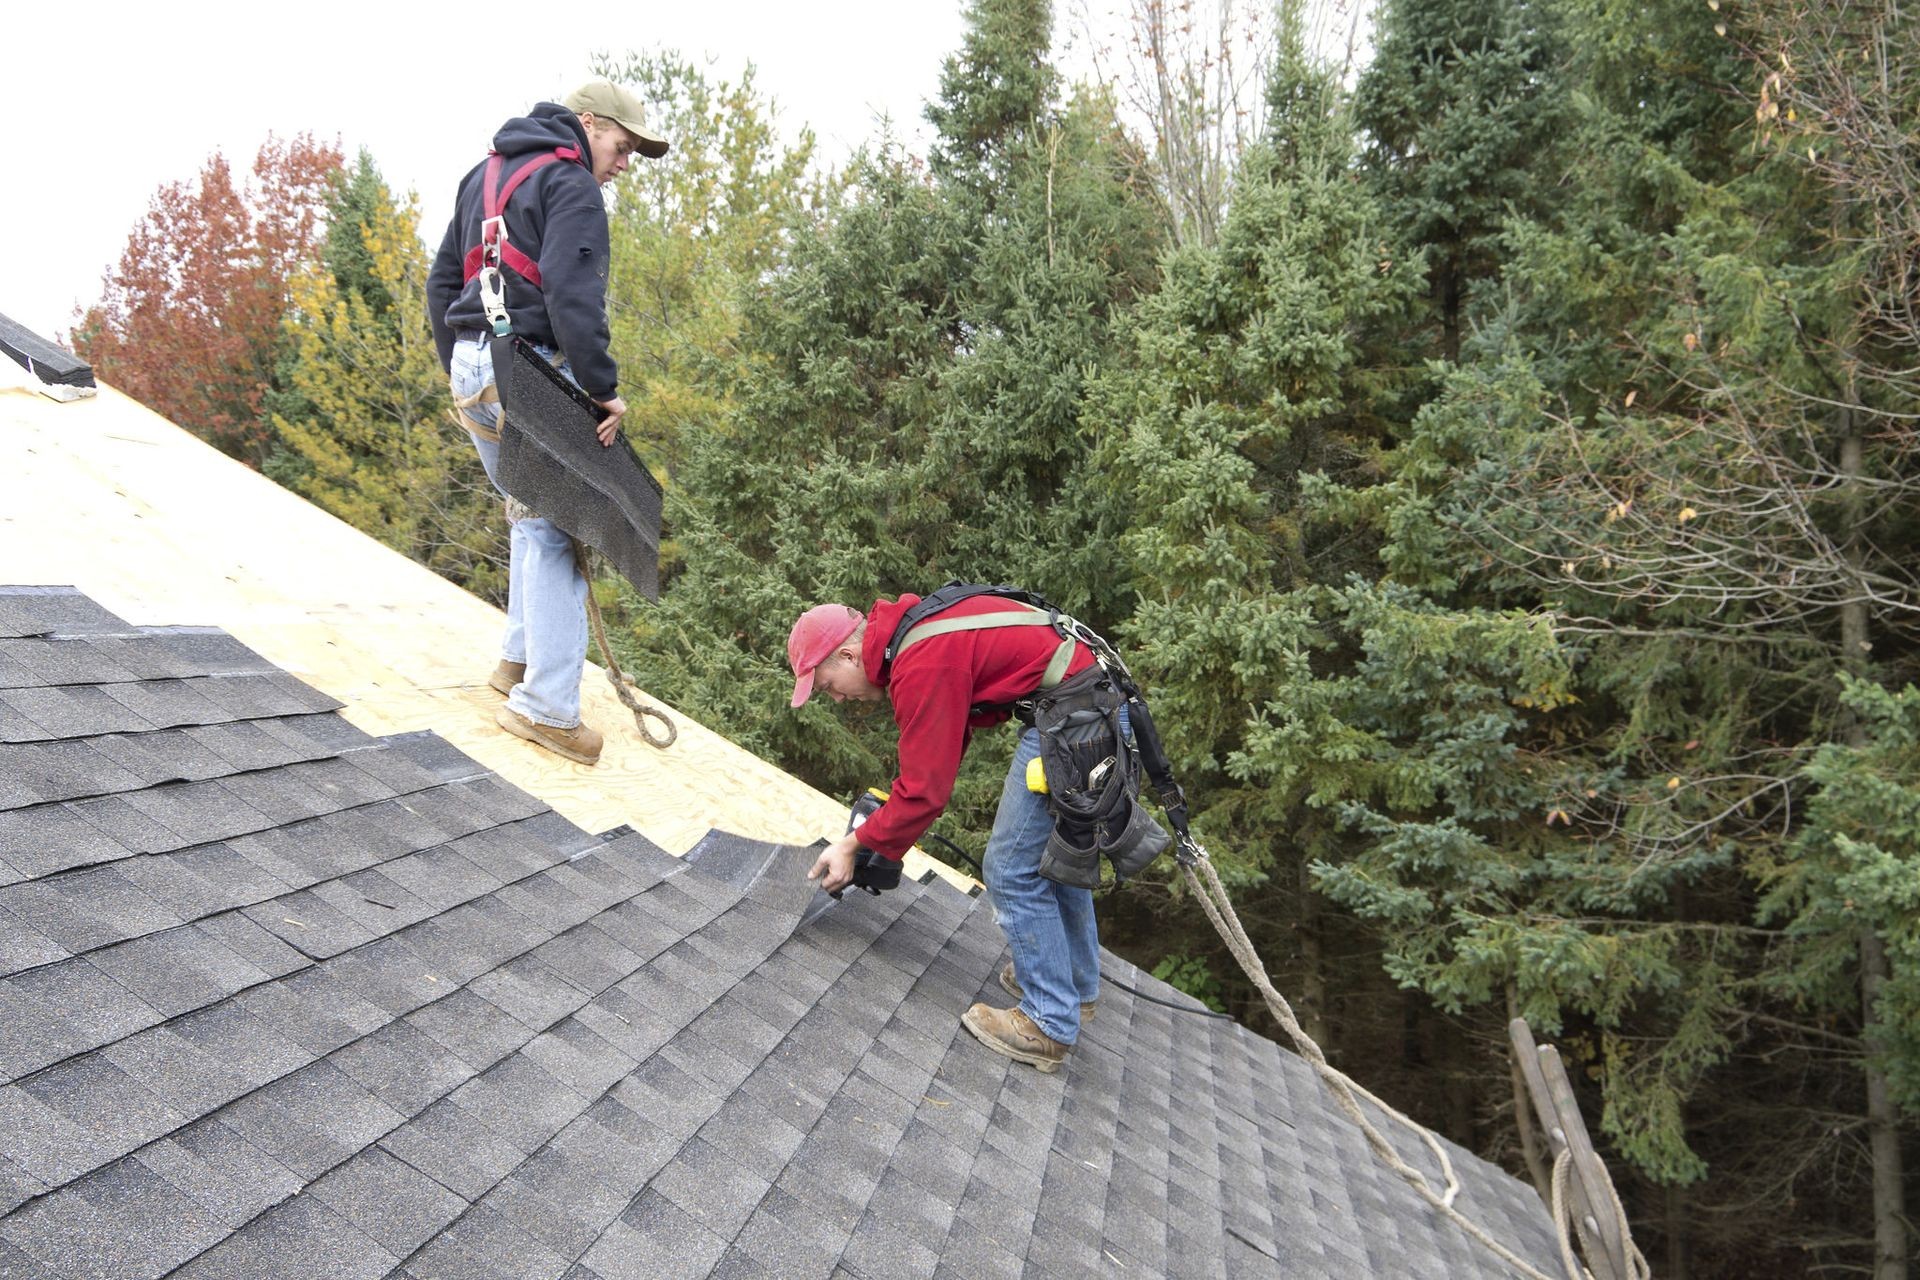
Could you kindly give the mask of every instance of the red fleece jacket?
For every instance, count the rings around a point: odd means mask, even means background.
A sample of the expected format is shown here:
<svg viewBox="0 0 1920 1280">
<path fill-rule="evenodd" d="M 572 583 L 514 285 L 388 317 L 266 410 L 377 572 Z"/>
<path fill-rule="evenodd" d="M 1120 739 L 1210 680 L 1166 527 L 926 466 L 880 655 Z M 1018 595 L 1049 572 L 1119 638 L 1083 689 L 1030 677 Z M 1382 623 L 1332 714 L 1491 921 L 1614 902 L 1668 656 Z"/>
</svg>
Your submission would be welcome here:
<svg viewBox="0 0 1920 1280">
<path fill-rule="evenodd" d="M 919 640 L 896 659 L 888 679 L 881 676 L 880 659 L 902 615 L 922 598 L 908 593 L 895 602 L 877 601 L 868 615 L 862 654 L 866 677 L 887 690 L 899 730 L 899 774 L 889 788 L 889 800 L 858 829 L 860 845 L 896 860 L 926 832 L 948 804 L 962 757 L 973 729 L 991 726 L 1009 718 L 1005 711 L 975 716 L 971 708 L 982 703 L 1009 703 L 1035 692 L 1061 638 L 1051 628 L 1027 626 L 955 632 Z M 997 596 L 965 599 L 934 617 L 959 617 L 1020 607 Z M 1066 674 L 1077 673 L 1094 663 L 1088 647 L 1077 643 Z"/>
</svg>

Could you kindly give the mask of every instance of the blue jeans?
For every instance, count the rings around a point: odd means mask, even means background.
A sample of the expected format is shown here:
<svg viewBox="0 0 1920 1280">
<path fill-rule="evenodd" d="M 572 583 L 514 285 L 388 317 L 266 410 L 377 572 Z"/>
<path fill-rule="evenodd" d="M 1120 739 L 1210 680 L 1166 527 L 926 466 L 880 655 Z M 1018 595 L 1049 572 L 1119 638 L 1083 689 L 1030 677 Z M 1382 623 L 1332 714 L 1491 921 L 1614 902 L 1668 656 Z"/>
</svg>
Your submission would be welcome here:
<svg viewBox="0 0 1920 1280">
<path fill-rule="evenodd" d="M 997 919 L 1010 944 L 1016 975 L 1025 993 L 1019 1007 L 1051 1038 L 1069 1046 L 1077 1040 L 1080 1004 L 1096 1001 L 1100 988 L 1098 935 L 1092 891 L 1061 885 L 1037 872 L 1053 825 L 1044 797 L 1026 786 L 1026 765 L 1040 754 L 1039 731 L 1029 727 L 1021 734 L 1008 772 L 983 861 L 986 889 Z"/>
<path fill-rule="evenodd" d="M 508 695 L 508 708 L 535 722 L 567 729 L 580 723 L 580 689 L 588 638 L 585 608 L 587 585 L 576 564 L 569 535 L 544 518 L 530 516 L 511 523 L 508 622 L 501 650 L 505 661 L 526 663 L 525 677 Z M 488 337 L 462 334 L 456 339 L 451 365 L 451 387 L 456 398 L 470 396 L 495 380 Z M 497 476 L 499 445 L 469 434 L 491 482 L 504 495 Z M 487 427 L 497 424 L 501 408 L 497 403 L 475 403 L 466 412 Z M 570 368 L 552 347 L 538 346 L 538 352 L 571 379 Z"/>
</svg>

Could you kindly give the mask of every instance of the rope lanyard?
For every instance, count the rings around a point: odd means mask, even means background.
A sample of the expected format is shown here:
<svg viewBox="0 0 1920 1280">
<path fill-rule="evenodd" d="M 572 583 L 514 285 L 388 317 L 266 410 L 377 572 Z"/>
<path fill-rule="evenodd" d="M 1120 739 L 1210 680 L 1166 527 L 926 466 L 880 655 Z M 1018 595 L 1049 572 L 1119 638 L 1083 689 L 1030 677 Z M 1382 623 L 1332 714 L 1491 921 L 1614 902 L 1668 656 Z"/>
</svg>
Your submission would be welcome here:
<svg viewBox="0 0 1920 1280">
<path fill-rule="evenodd" d="M 598 605 L 592 593 L 588 546 L 578 539 L 572 539 L 576 565 L 589 584 L 586 601 L 588 616 L 596 643 L 605 664 L 606 674 L 622 704 L 634 714 L 636 729 L 644 741 L 657 748 L 666 749 L 677 740 L 677 725 L 662 708 L 641 703 L 631 691 L 638 688 L 637 681 L 622 671 L 612 652 Z M 648 717 L 657 720 L 664 726 L 664 736 L 658 736 L 647 724 Z"/>
<path fill-rule="evenodd" d="M 1564 1151 L 1554 1170 L 1552 1213 L 1567 1275 L 1557 1278 L 1548 1276 L 1498 1241 L 1453 1205 L 1461 1187 L 1447 1154 L 1432 1132 L 1386 1103 L 1333 1066 L 1298 1021 L 1286 999 L 1278 992 L 1231 904 L 1223 884 L 1205 848 L 1190 835 L 1181 834 L 1175 855 L 1188 883 L 1214 927 L 1265 1000 L 1267 1007 L 1346 1113 L 1360 1129 L 1374 1154 L 1429 1204 L 1529 1280 L 1593 1280 L 1575 1257 L 1563 1187 L 1568 1160 Z M 1419 1136 L 1439 1162 L 1447 1188 L 1437 1192 L 1422 1172 L 1410 1166 L 1361 1109 L 1358 1099 L 1364 1097 L 1390 1119 Z M 1650 1265 L 1632 1242 L 1624 1209 L 1609 1180 L 1607 1188 L 1622 1241 L 1627 1242 L 1629 1280 L 1650 1280 Z"/>
</svg>

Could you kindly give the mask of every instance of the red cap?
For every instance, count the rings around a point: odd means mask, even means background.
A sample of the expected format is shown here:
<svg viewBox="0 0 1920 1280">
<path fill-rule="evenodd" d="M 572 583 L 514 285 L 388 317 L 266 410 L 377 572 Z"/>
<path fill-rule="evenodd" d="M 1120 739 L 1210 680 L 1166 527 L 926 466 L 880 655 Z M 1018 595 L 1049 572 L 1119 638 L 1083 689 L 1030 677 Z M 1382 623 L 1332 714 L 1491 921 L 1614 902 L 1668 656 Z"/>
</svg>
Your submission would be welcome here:
<svg viewBox="0 0 1920 1280">
<path fill-rule="evenodd" d="M 864 615 L 857 610 L 841 604 L 823 604 L 810 609 L 801 615 L 791 630 L 788 645 L 789 663 L 797 678 L 791 704 L 794 709 L 802 706 L 811 696 L 816 668 L 844 642 L 864 620 Z"/>
</svg>

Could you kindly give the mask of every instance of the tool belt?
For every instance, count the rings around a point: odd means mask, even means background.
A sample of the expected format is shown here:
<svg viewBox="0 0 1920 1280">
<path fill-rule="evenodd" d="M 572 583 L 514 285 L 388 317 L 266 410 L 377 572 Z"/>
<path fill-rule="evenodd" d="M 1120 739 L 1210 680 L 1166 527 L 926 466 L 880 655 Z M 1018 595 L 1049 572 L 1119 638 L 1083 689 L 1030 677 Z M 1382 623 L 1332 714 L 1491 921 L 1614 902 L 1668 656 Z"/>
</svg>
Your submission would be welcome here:
<svg viewBox="0 0 1920 1280">
<path fill-rule="evenodd" d="M 1099 886 L 1101 858 L 1111 861 L 1117 878 L 1125 880 L 1144 870 L 1172 841 L 1139 801 L 1142 777 L 1138 747 L 1123 713 L 1131 699 L 1104 667 L 1096 664 L 1033 699 L 1033 726 L 1040 735 L 1040 758 L 1047 785 L 1047 801 L 1054 824 L 1038 869 L 1040 874 L 1061 883 L 1090 890 Z"/>
</svg>

